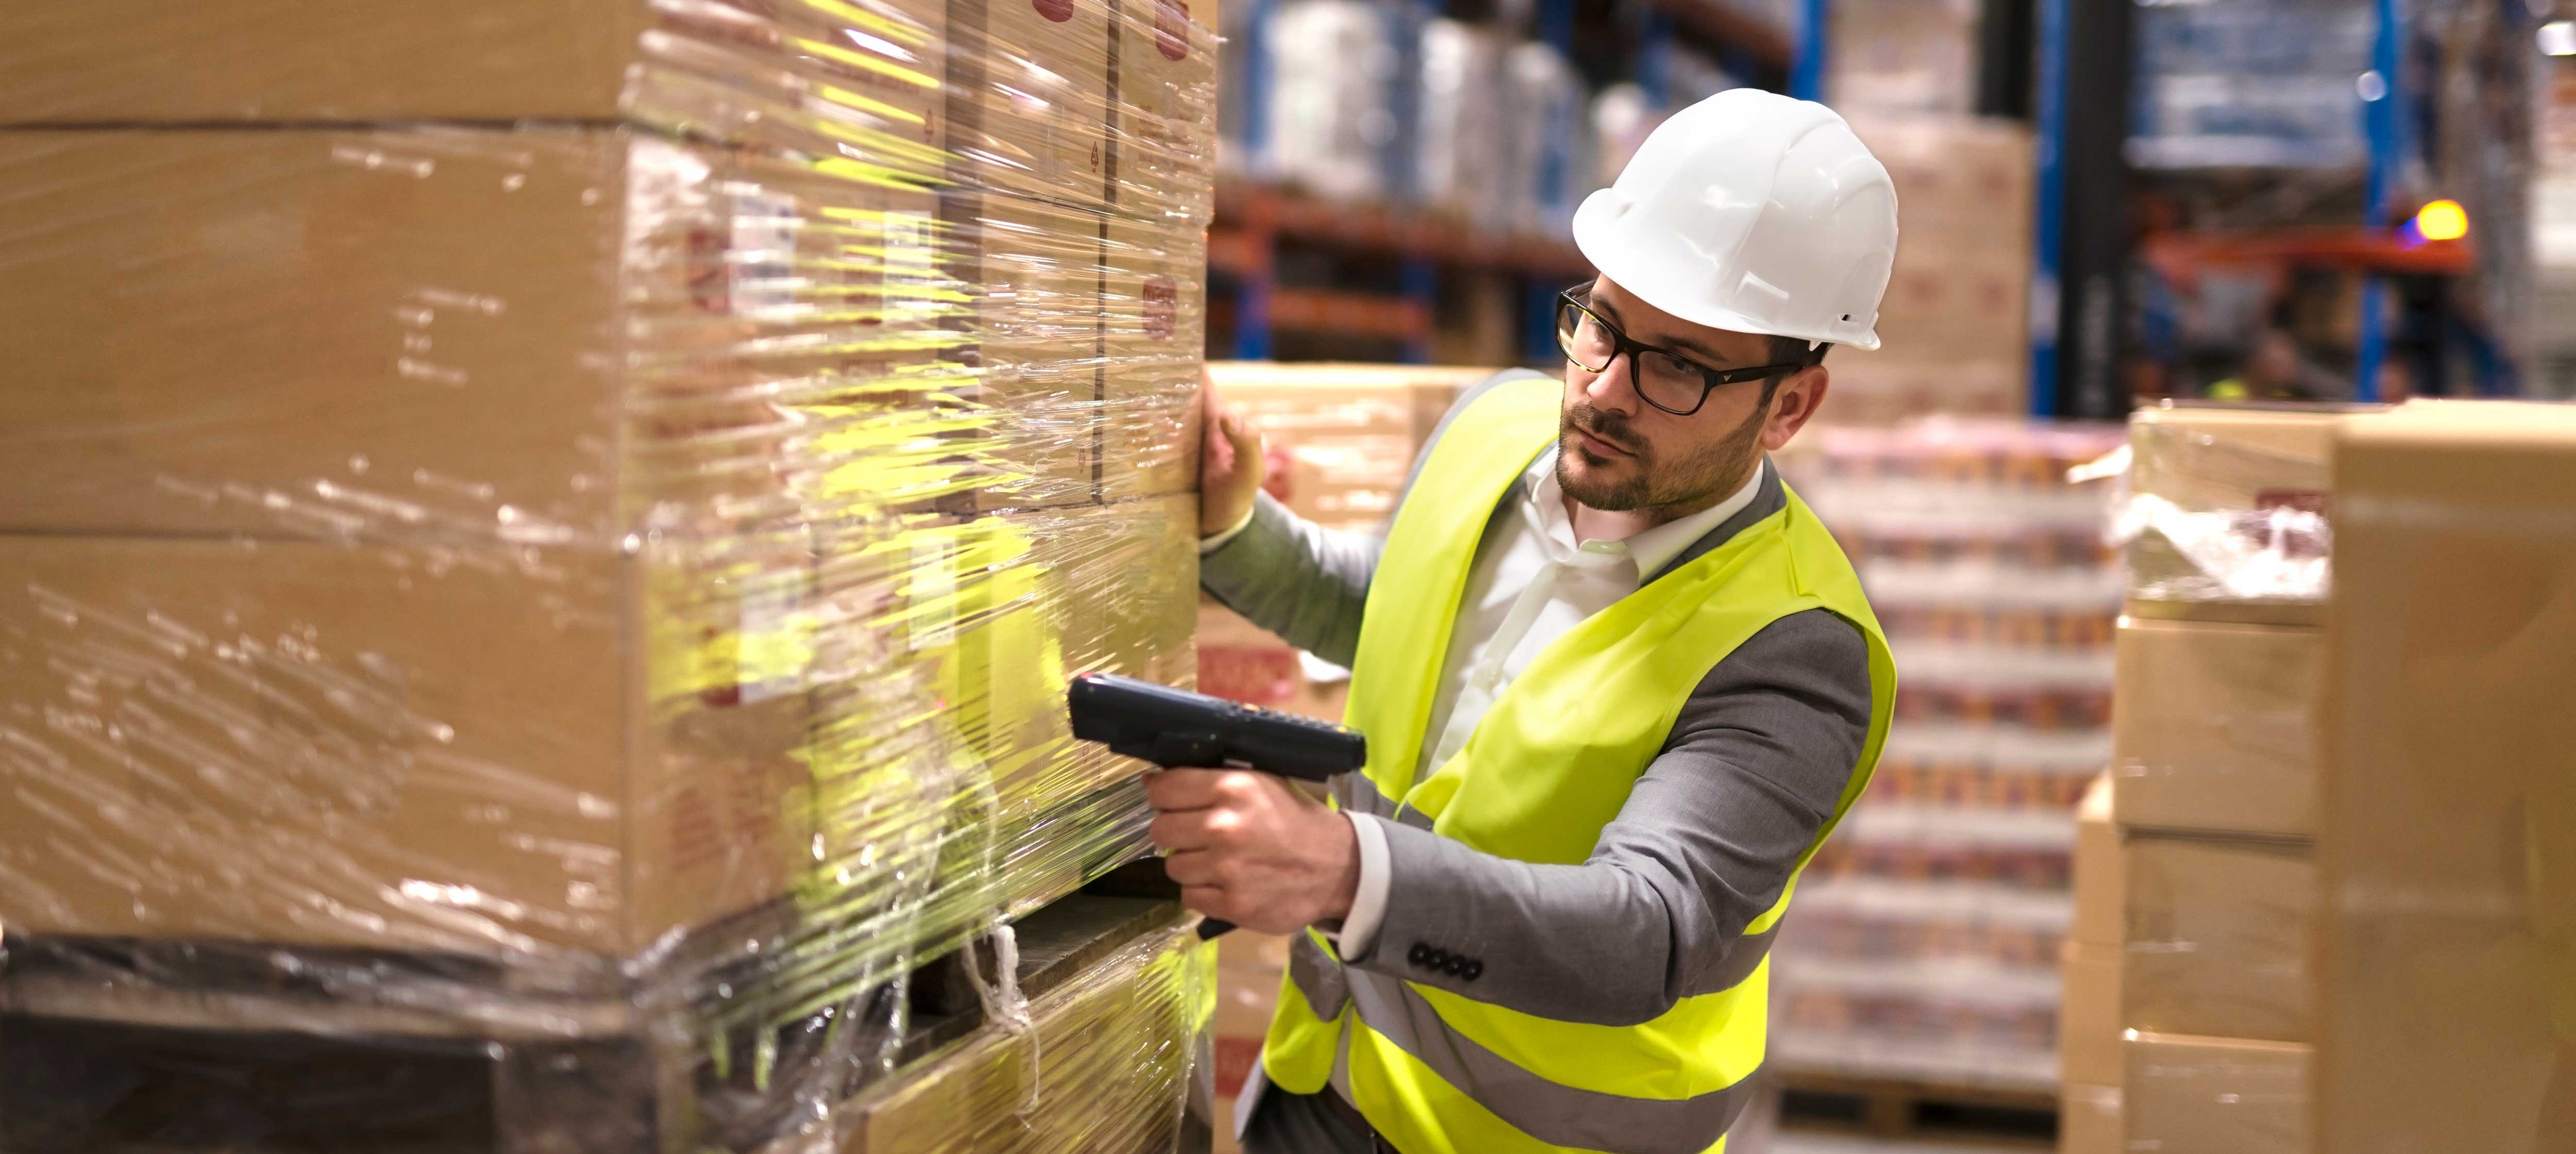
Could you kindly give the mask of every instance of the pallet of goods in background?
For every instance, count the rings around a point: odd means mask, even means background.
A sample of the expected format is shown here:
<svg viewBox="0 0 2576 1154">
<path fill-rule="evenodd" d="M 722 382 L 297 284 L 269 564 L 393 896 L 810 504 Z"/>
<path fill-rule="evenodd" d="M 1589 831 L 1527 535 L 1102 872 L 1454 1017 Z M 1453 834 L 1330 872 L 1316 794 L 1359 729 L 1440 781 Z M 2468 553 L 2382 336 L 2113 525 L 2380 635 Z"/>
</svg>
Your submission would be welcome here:
<svg viewBox="0 0 2576 1154">
<path fill-rule="evenodd" d="M 1170 901 L 1077 892 L 1149 850 L 1137 769 L 1066 732 L 1066 677 L 1097 669 L 1187 685 L 1195 662 L 1196 419 L 1214 144 L 1214 12 L 1143 0 L 454 4 L 367 12 L 303 0 L 223 16 L 122 1 L 0 9 L 0 289 L 0 458 L 0 996 L 0 1148 L 31 1154 L 118 1149 L 362 1148 L 660 1154 L 707 1151 L 1162 1150 L 1206 1140 L 1191 1094 L 1215 961 Z"/>
<path fill-rule="evenodd" d="M 2078 864 L 2078 931 L 2067 952 L 2065 1152 L 2222 1149 L 2253 1154 L 2451 1149 L 2520 1153 L 2562 1149 L 2576 1114 L 2575 884 L 2576 772 L 2568 761 L 2566 646 L 2576 635 L 2576 562 L 2563 499 L 2576 475 L 2576 416 L 2557 406 L 2418 402 L 2401 407 L 2151 408 L 2133 418 L 2126 501 L 2130 590 L 2119 642 L 2119 704 L 2113 769 L 2087 813 Z"/>
<path fill-rule="evenodd" d="M 1769 1062 L 1789 1086 L 2024 1106 L 2048 1103 L 2057 1084 L 2058 952 L 2070 924 L 2069 867 L 2076 804 L 2109 757 L 2111 643 L 2121 587 L 2114 554 L 2104 542 L 2105 488 L 2069 483 L 2066 472 L 2118 447 L 2116 427 L 1935 420 L 1884 428 L 1816 428 L 1780 463 L 1785 476 L 1845 545 L 1887 632 L 1901 673 L 1897 713 L 1873 784 L 1808 870 L 1774 956 L 1775 1023 Z"/>
<path fill-rule="evenodd" d="M 2333 435 L 2350 410 L 2325 406 L 2233 407 L 2164 405 L 2133 415 L 2114 528 L 2125 549 L 2126 595 L 2119 627 L 2113 756 L 2106 777 L 2087 801 L 2077 860 L 2077 930 L 2067 945 L 2062 1150 L 2082 1154 L 2144 1148 L 2244 1150 L 2251 1154 L 2306 1154 L 2308 1088 L 2316 1032 L 2311 942 L 2317 926 L 2317 708 L 2322 687 Z"/>
<path fill-rule="evenodd" d="M 1266 438 L 1263 491 L 1295 514 L 1329 531 L 1383 535 L 1422 448 L 1463 391 L 1498 370 L 1477 368 L 1316 363 L 1220 362 L 1209 365 L 1210 380 L 1226 407 L 1257 426 Z M 1217 696 L 1339 722 L 1348 671 L 1311 656 L 1210 599 L 1202 597 L 1199 624 L 1200 688 Z"/>
</svg>

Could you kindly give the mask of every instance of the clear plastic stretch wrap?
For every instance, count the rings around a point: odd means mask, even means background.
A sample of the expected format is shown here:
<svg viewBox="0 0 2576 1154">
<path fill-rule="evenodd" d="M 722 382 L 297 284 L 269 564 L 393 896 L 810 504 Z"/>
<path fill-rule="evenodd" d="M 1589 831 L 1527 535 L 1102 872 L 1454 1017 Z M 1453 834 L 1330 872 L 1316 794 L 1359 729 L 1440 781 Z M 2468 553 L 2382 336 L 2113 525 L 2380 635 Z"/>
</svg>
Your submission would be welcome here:
<svg viewBox="0 0 2576 1154">
<path fill-rule="evenodd" d="M 1193 927 L 1173 921 L 1127 942 L 1028 1004 L 1025 1024 L 982 1032 L 924 1057 L 882 1087 L 848 1104 L 850 1137 L 840 1154 L 1061 1154 L 1068 1151 L 1166 1151 L 1174 1149 L 1193 1118 L 1204 1127 L 1211 1024 L 1217 1009 L 1217 945 L 1198 940 Z"/>
<path fill-rule="evenodd" d="M 2356 408 L 2319 406 L 2175 406 L 2169 404 L 2133 415 L 2120 495 L 2113 513 L 2111 536 L 2126 548 L 2134 603 L 2157 612 L 2285 624 L 2312 624 L 2330 586 L 2328 496 L 2332 489 L 2328 449 L 2336 424 Z M 2205 608 L 2215 603 L 2236 606 L 2232 611 Z"/>
<path fill-rule="evenodd" d="M 13 1069 L 254 1031 L 311 1050 L 315 1094 L 0 1098 L 0 1149 L 306 1149 L 317 1132 L 366 1148 L 659 1152 L 831 1147 L 839 1102 L 890 1067 L 906 1026 L 906 971 L 1146 850 L 1135 766 L 1070 740 L 1061 697 L 1068 676 L 1098 669 L 1187 685 L 1194 674 L 1196 428 L 1214 143 L 1215 5 L 1164 0 L 501 0 L 390 9 L 287 0 L 229 12 L 112 0 L 0 10 L 0 454 L 0 1045 Z M 430 1072 L 481 1087 L 472 1107 L 409 1105 Z"/>
</svg>

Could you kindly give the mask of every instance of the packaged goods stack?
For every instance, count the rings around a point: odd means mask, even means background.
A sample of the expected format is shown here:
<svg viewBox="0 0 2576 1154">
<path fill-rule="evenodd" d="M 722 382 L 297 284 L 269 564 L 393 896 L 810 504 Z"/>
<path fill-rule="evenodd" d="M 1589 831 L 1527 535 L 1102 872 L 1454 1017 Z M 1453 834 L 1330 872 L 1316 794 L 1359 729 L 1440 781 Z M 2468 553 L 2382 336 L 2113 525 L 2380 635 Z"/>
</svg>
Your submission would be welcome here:
<svg viewBox="0 0 2576 1154">
<path fill-rule="evenodd" d="M 2327 586 L 2329 451 L 2342 410 L 2164 408 L 2141 411 L 2131 421 L 2129 487 L 2115 523 L 2128 544 L 2129 594 L 2120 624 L 2109 824 L 2094 830 L 2104 848 L 2079 864 L 2078 891 L 2116 911 L 2116 937 L 2079 936 L 2066 955 L 2070 1030 L 2065 1041 L 2070 1111 L 2090 1101 L 2116 1100 L 2127 1144 L 2067 1145 L 2070 1151 L 2221 1149 L 2259 1154 L 2299 1154 L 2309 1149 L 2306 1082 L 2316 1034 L 2310 963 L 2317 912 L 2317 768 L 2312 737 L 2325 645 L 2319 628 Z"/>
<path fill-rule="evenodd" d="M 1971 116 L 1978 50 L 1978 6 L 1949 0 L 1836 0 L 1832 100 L 1890 172 L 1898 194 L 1901 243 L 1877 327 L 1885 346 L 1876 352 L 1834 355 L 1835 421 L 1883 424 L 1930 414 L 2005 416 L 2026 413 L 2035 218 L 2035 145 L 2027 123 Z"/>
<path fill-rule="evenodd" d="M 1832 6 L 1828 81 L 1837 107 L 1964 117 L 1975 111 L 1979 68 L 1979 26 L 1982 5 L 1975 0 L 1835 0 Z"/>
<path fill-rule="evenodd" d="M 2067 471 L 2118 447 L 2116 428 L 1932 421 L 1888 429 L 1811 429 L 1812 444 L 1781 467 L 1852 555 L 1902 670 L 1895 722 L 1872 787 L 1816 859 L 1778 943 L 1775 994 L 1781 1005 L 1770 1060 L 1794 1084 L 1864 1080 L 1932 1087 L 1943 1093 L 2038 1104 L 2055 1090 L 2060 948 L 2070 929 L 2069 864 L 2078 802 L 2109 756 L 2110 641 L 2119 599 L 2119 575 L 2100 532 L 2107 494 L 2065 481 Z"/>
<path fill-rule="evenodd" d="M 1454 367 L 1230 362 L 1210 365 L 1210 380 L 1226 406 L 1261 430 L 1268 446 L 1264 490 L 1301 517 L 1329 530 L 1382 535 L 1410 476 L 1414 460 L 1462 391 L 1496 370 Z M 1348 672 L 1305 654 L 1211 599 L 1202 599 L 1199 620 L 1199 669 L 1202 689 L 1210 694 L 1339 722 Z"/>
<path fill-rule="evenodd" d="M 1344 200 L 1385 200 L 1405 194 L 1407 157 L 1396 148 L 1403 126 L 1396 117 L 1403 77 L 1399 58 L 1419 33 L 1404 6 L 1376 4 L 1367 0 L 1291 0 L 1276 6 L 1238 4 L 1248 19 L 1267 19 L 1270 26 L 1238 37 L 1245 69 L 1265 71 L 1274 79 L 1267 107 L 1245 106 L 1244 117 L 1264 120 L 1257 129 L 1232 129 L 1235 139 L 1261 142 L 1243 150 L 1250 174 L 1322 197 Z"/>
<path fill-rule="evenodd" d="M 895 1122 L 898 1101 L 990 1101 L 1027 1148 L 1166 1149 L 1179 1133 L 1214 967 L 1159 902 L 1083 930 L 1063 896 L 1147 848 L 1134 766 L 1072 741 L 1062 711 L 1067 676 L 1097 669 L 1186 684 L 1194 668 L 1195 419 L 1214 130 L 1213 14 L 1166 0 L 492 3 L 371 11 L 293 0 L 247 15 L 120 1 L 0 11 L 0 304 L 12 381 L 0 401 L 0 671 L 0 1066 L 47 1076 L 0 1079 L 0 1148 L 45 1152 L 169 1145 L 601 1151 L 822 1150 L 863 1131 L 867 1150 L 991 1149 L 983 1136 Z M 979 956 L 980 990 L 929 1045 L 907 991 Z"/>
<path fill-rule="evenodd" d="M 2367 0 L 2216 0 L 2202 3 L 2140 5 L 2134 26 L 2136 70 L 2133 127 L 2126 151 L 2131 164 L 2156 169 L 2359 166 L 2369 155 L 2356 102 L 2356 78 L 2372 71 L 2377 15 Z"/>
<path fill-rule="evenodd" d="M 2369 1154 L 2442 1149 L 2521 1154 L 2564 1150 L 2576 1128 L 2576 714 L 2568 700 L 2569 655 L 2576 652 L 2576 413 L 2555 405 L 2426 402 L 2347 422 L 2335 436 L 2334 598 L 2327 614 L 2319 832 L 2323 899 L 2315 1009 L 2317 1150 Z"/>
<path fill-rule="evenodd" d="M 1416 189 L 1426 210 L 1484 231 L 1503 232 L 1513 227 L 1509 182 L 1494 178 L 1503 168 L 1510 130 L 1504 105 L 1496 96 L 1494 84 L 1502 74 L 1507 42 L 1489 26 L 1443 18 L 1429 21 L 1422 30 L 1422 71 L 1419 104 L 1421 146 L 1417 163 Z"/>
</svg>

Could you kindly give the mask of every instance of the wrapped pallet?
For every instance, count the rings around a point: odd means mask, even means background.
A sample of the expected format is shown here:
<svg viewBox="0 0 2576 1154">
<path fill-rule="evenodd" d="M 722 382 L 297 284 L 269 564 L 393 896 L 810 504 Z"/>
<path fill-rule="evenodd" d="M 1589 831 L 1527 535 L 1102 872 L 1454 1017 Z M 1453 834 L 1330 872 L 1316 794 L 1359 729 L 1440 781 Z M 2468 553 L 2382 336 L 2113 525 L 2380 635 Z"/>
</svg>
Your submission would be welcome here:
<svg viewBox="0 0 2576 1154">
<path fill-rule="evenodd" d="M 1063 1151 L 1171 1151 L 1189 1125 L 1208 1126 L 1202 1086 L 1215 999 L 1216 944 L 1201 942 L 1189 927 L 1174 922 L 1133 939 L 1028 1003 L 1024 1015 L 989 1026 L 919 1059 L 885 1084 L 845 1105 L 849 1134 L 837 1154 L 1056 1154 Z"/>
<path fill-rule="evenodd" d="M 1782 927 L 1774 991 L 1784 1008 L 1766 1060 L 1787 1078 L 1893 1079 L 2037 1105 L 2058 1098 L 2061 1038 L 2098 1028 L 2118 994 L 2102 990 L 2119 931 L 2079 892 L 2100 885 L 2102 851 L 2077 814 L 2109 755 L 2111 652 L 2120 581 L 2099 533 L 2107 497 L 2101 487 L 2069 484 L 2067 471 L 2116 447 L 2115 427 L 1928 420 L 1887 428 L 1829 428 L 1803 438 L 1778 463 L 1853 558 L 1904 673 L 1879 773 L 1800 884 L 1800 912 Z M 2118 1084 L 2114 1043 L 2067 1041 L 2071 1084 L 2106 1088 Z"/>
<path fill-rule="evenodd" d="M 248 1150 L 303 1141 L 583 1151 L 750 1149 L 794 1131 L 824 1150 L 836 1105 L 874 1079 L 905 1017 L 904 973 L 1146 849 L 1136 767 L 1071 741 L 1062 716 L 1065 679 L 1093 669 L 1188 684 L 1195 664 L 1195 423 L 1214 136 L 1214 5 L 1162 0 L 473 1 L 383 12 L 288 0 L 243 15 L 112 0 L 11 5 L 0 18 L 0 304 L 11 377 L 0 403 L 0 1016 L 11 1065 L 127 1072 L 0 1104 L 0 1149 L 46 1151 L 156 1144 L 181 1131 Z M 189 1093 L 208 1053 L 255 1057 L 266 1096 Z"/>
</svg>

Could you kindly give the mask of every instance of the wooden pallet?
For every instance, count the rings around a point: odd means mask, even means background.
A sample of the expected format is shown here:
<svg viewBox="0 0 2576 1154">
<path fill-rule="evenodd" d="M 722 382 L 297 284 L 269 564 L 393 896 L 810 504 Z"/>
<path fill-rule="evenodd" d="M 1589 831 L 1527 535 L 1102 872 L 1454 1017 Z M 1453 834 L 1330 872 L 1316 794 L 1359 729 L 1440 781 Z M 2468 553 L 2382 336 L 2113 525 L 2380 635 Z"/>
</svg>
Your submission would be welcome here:
<svg viewBox="0 0 2576 1154">
<path fill-rule="evenodd" d="M 1778 1081 L 1785 1094 L 1784 1119 L 1812 1124 L 1820 1119 L 1878 1137 L 1961 1137 L 1983 1142 L 2029 1138 L 2037 1148 L 2049 1148 L 2059 1103 L 2054 1092 L 2030 1088 L 1947 1083 L 1916 1079 L 1854 1076 L 1822 1071 L 1794 1070 L 1780 1073 Z"/>
<path fill-rule="evenodd" d="M 15 939 L 0 958 L 0 1115 L 0 1150 L 12 1154 L 157 1154 L 361 1149 L 416 1154 L 661 1154 L 761 1150 L 804 1119 L 799 1109 L 859 1093 L 893 1065 L 899 1068 L 968 1037 L 986 1023 L 978 1000 L 954 996 L 952 959 L 854 997 L 846 1025 L 818 1018 L 791 1024 L 766 1039 L 774 1060 L 750 1061 L 763 1039 L 731 1036 L 721 1058 L 688 1005 L 641 995 L 605 996 L 589 974 L 551 975 L 513 987 L 472 961 L 448 958 L 334 958 L 334 974 L 381 977 L 368 989 L 298 987 L 293 971 L 250 964 L 244 948 L 193 949 L 177 944 Z M 1169 899 L 1080 892 L 1019 920 L 1021 990 L 1038 997 L 1180 912 Z M 471 1018 L 443 1008 L 468 991 L 488 1008 Z M 904 1035 L 858 1036 L 861 1022 L 904 1023 Z M 898 1017 L 896 1002 L 913 989 L 930 995 Z M 100 981 L 105 974 L 148 975 L 149 980 Z"/>
</svg>

